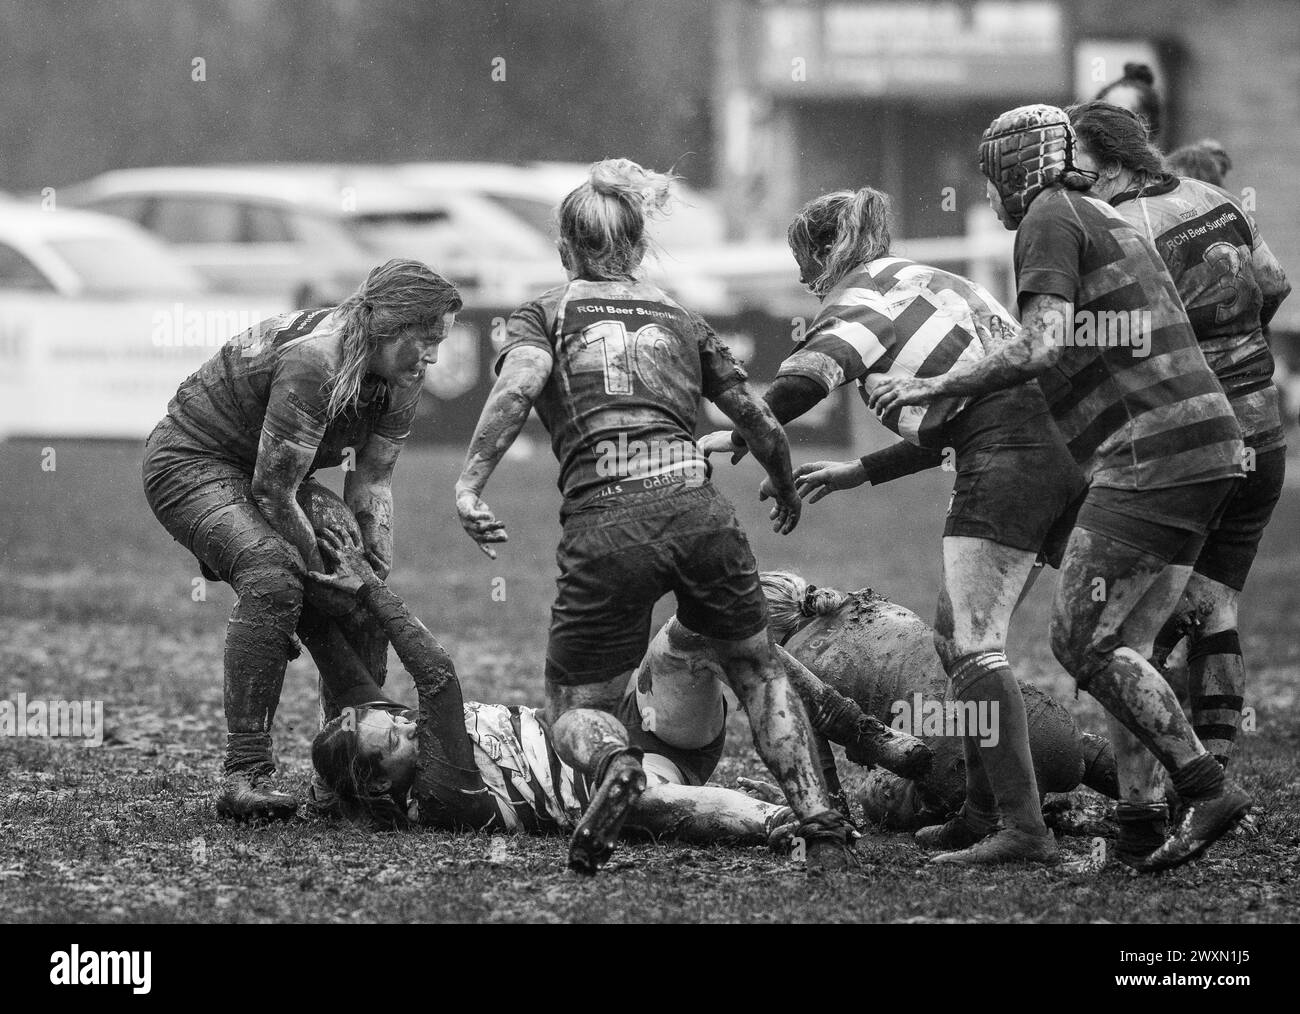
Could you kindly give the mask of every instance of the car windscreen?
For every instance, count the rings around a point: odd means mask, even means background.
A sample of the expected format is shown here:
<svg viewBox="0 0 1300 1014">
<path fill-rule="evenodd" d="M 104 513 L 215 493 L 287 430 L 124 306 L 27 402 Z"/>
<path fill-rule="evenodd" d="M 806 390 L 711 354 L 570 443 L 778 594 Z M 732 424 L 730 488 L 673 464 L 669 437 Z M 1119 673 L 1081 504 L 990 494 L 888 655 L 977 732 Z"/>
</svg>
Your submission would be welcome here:
<svg viewBox="0 0 1300 1014">
<path fill-rule="evenodd" d="M 85 294 L 118 296 L 145 293 L 202 291 L 203 283 L 192 271 L 172 258 L 165 248 L 133 235 L 88 235 L 52 238 L 48 242 L 49 247 L 63 259 L 82 281 Z"/>
</svg>

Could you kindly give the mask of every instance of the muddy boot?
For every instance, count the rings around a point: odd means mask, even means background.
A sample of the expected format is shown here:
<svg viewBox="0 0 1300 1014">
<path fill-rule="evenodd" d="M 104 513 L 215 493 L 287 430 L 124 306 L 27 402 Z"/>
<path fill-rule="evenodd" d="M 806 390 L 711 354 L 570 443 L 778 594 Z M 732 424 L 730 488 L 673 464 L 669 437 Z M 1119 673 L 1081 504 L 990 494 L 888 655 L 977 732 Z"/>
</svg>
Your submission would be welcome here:
<svg viewBox="0 0 1300 1014">
<path fill-rule="evenodd" d="M 646 788 L 646 777 L 641 765 L 643 751 L 629 746 L 612 754 L 598 778 L 599 786 L 571 838 L 568 865 L 574 872 L 589 876 L 593 875 L 610 859 L 627 814 Z"/>
<path fill-rule="evenodd" d="M 1206 797 L 1185 799 L 1181 818 L 1170 838 L 1136 867 L 1142 872 L 1155 872 L 1173 868 L 1196 859 L 1221 837 L 1231 831 L 1249 811 L 1252 803 L 1251 796 L 1233 782 L 1224 780 L 1216 794 Z"/>
<path fill-rule="evenodd" d="M 933 757 L 932 752 L 920 739 L 887 726 L 872 716 L 864 715 L 857 721 L 854 739 L 845 744 L 847 759 L 865 766 L 880 766 L 906 779 L 920 779 L 929 773 Z"/>
<path fill-rule="evenodd" d="M 802 840 L 806 873 L 810 876 L 821 876 L 861 867 L 862 860 L 854 848 L 859 835 L 850 822 L 836 811 L 825 811 L 801 821 L 794 832 L 794 842 Z"/>
<path fill-rule="evenodd" d="M 216 804 L 216 810 L 219 817 L 239 821 L 270 820 L 290 820 L 297 814 L 298 799 L 291 794 L 278 791 L 271 785 L 272 767 L 230 772 L 224 775 Z"/>
<path fill-rule="evenodd" d="M 282 819 L 291 819 L 296 815 L 298 804 L 296 796 L 276 790 L 270 782 L 275 769 L 271 754 L 271 738 L 267 733 L 230 733 L 228 738 L 224 773 L 216 803 L 218 817 L 240 821 Z"/>
<path fill-rule="evenodd" d="M 943 824 L 921 828 L 914 835 L 917 844 L 926 849 L 933 850 L 950 851 L 968 848 L 995 832 L 998 826 L 996 814 L 981 811 L 967 802 L 958 813 Z"/>
<path fill-rule="evenodd" d="M 1044 835 L 1035 835 L 1013 827 L 999 829 L 971 846 L 958 851 L 941 853 L 930 860 L 933 864 L 969 866 L 1026 863 L 1051 865 L 1059 861 L 1055 838 L 1051 831 L 1046 831 Z"/>
</svg>

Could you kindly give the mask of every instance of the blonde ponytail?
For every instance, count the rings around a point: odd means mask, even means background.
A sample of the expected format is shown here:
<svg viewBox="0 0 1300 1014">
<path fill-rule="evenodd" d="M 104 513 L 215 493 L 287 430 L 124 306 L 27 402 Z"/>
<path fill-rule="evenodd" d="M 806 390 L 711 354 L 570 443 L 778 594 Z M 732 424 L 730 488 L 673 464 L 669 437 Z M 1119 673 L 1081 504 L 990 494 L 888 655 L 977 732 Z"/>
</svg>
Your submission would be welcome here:
<svg viewBox="0 0 1300 1014">
<path fill-rule="evenodd" d="M 667 216 L 674 196 L 671 188 L 677 179 L 673 174 L 653 172 L 628 159 L 619 158 L 601 161 L 591 166 L 588 179 L 565 197 L 559 208 L 560 248 L 566 266 L 582 277 L 597 279 L 632 278 L 642 259 L 646 249 L 645 225 L 647 218 Z"/>
<path fill-rule="evenodd" d="M 770 629 L 774 638 L 783 642 L 813 617 L 832 614 L 847 601 L 848 596 L 836 589 L 813 586 L 797 574 L 787 571 L 760 572 L 760 583 L 767 603 Z"/>
<path fill-rule="evenodd" d="M 869 186 L 856 191 L 837 191 L 820 196 L 804 205 L 790 225 L 787 237 L 792 250 L 810 255 L 822 264 L 822 271 L 809 287 L 816 295 L 825 295 L 856 267 L 889 254 L 892 241 L 888 223 L 889 199 L 887 195 Z"/>
</svg>

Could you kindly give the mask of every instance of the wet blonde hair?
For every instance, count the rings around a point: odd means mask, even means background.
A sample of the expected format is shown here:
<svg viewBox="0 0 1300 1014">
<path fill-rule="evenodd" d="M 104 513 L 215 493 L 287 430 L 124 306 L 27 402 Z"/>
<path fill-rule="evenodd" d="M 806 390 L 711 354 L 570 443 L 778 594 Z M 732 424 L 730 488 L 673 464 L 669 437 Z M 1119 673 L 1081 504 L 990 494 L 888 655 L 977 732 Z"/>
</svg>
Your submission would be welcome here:
<svg viewBox="0 0 1300 1014">
<path fill-rule="evenodd" d="M 631 278 L 643 259 L 647 245 L 645 226 L 648 217 L 667 215 L 672 199 L 672 186 L 677 177 L 671 173 L 652 172 L 627 158 L 601 160 L 591 166 L 588 180 L 569 193 L 560 204 L 558 211 L 559 246 L 565 266 L 582 277 L 599 280 Z"/>
<path fill-rule="evenodd" d="M 837 589 L 813 586 L 797 574 L 787 571 L 760 572 L 760 582 L 768 606 L 769 628 L 774 638 L 781 642 L 793 634 L 811 618 L 836 612 L 849 597 Z"/>
<path fill-rule="evenodd" d="M 342 360 L 330 386 L 326 417 L 331 420 L 349 408 L 358 397 L 371 355 L 382 343 L 396 338 L 412 328 L 436 329 L 441 327 L 445 315 L 459 311 L 463 304 L 456 286 L 419 261 L 394 258 L 370 271 L 358 289 L 338 306 L 335 312 L 341 320 Z"/>
<path fill-rule="evenodd" d="M 808 286 L 814 294 L 825 295 L 855 267 L 889 254 L 892 241 L 888 223 L 889 199 L 887 195 L 869 186 L 856 191 L 843 190 L 822 195 L 804 205 L 789 226 L 787 237 L 790 249 L 812 256 L 823 263 L 822 273 Z"/>
</svg>

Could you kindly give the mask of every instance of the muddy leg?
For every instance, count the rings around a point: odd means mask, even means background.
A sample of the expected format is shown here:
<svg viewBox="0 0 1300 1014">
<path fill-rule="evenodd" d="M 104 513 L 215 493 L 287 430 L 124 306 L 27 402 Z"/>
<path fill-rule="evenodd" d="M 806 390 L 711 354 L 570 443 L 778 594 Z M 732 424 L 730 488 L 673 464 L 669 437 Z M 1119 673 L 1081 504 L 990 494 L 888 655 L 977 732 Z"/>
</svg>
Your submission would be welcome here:
<svg viewBox="0 0 1300 1014">
<path fill-rule="evenodd" d="M 629 745 L 627 730 L 614 714 L 631 671 L 606 682 L 579 686 L 565 686 L 547 681 L 548 716 L 554 748 L 562 760 L 587 778 L 593 790 L 591 801 L 573 834 L 570 847 L 569 867 L 576 872 L 592 876 L 610 857 L 627 814 L 646 787 L 646 778 L 641 765 L 641 750 Z"/>
<path fill-rule="evenodd" d="M 1188 655 L 1190 703 L 1194 730 L 1205 746 L 1222 766 L 1227 767 L 1241 721 L 1246 677 L 1237 626 L 1239 592 L 1228 586 L 1193 572 L 1188 585 L 1187 596 L 1201 622 L 1192 629 Z"/>
<path fill-rule="evenodd" d="M 659 837 L 704 844 L 723 841 L 743 845 L 765 845 L 778 827 L 794 819 L 789 807 L 766 802 L 740 792 L 722 787 L 657 784 L 648 787 L 634 806 L 627 823 Z"/>
<path fill-rule="evenodd" d="M 943 539 L 944 587 L 936 621 L 935 642 L 959 701 L 975 703 L 977 715 L 986 711 L 995 735 L 965 734 L 968 763 L 968 800 L 976 807 L 987 802 L 990 789 L 1005 826 L 1037 838 L 1050 837 L 1043 821 L 1029 743 L 1028 721 L 1023 696 L 1005 654 L 1006 635 L 1012 613 L 1033 568 L 1036 554 L 982 539 L 954 536 Z"/>
<path fill-rule="evenodd" d="M 812 754 L 808 725 L 800 702 L 773 650 L 769 633 L 765 630 L 751 638 L 736 642 L 707 639 L 721 662 L 729 685 L 737 695 L 749 718 L 755 748 L 786 796 L 797 816 L 804 819 L 831 809 L 829 798 Z"/>
</svg>

